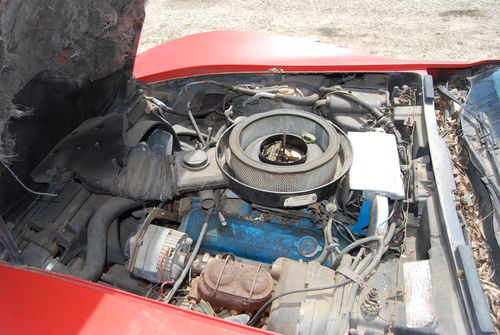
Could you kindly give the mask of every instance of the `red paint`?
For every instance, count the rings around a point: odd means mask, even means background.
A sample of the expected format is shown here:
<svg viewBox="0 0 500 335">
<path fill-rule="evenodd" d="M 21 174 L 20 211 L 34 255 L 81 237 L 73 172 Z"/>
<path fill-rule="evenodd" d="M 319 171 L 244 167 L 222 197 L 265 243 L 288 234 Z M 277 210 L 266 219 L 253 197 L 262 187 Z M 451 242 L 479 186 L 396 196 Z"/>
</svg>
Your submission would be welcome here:
<svg viewBox="0 0 500 335">
<path fill-rule="evenodd" d="M 67 49 L 63 49 L 59 54 L 58 58 L 58 62 L 61 64 L 65 63 L 68 59 L 70 55 L 71 51 L 69 48 L 65 48 Z"/>
<path fill-rule="evenodd" d="M 153 83 L 175 78 L 208 74 L 252 72 L 265 72 L 278 68 L 286 72 L 379 72 L 396 71 L 429 72 L 433 74 L 444 68 L 451 69 L 468 67 L 482 63 L 418 61 L 399 60 L 356 52 L 352 50 L 290 37 L 262 33 L 235 31 L 216 31 L 186 36 L 165 43 L 137 55 L 134 70 L 134 74 L 137 80 L 147 83 Z"/>
<path fill-rule="evenodd" d="M 144 298 L 101 285 L 28 267 L 16 267 L 0 261 L 0 334 L 104 334 L 108 335 L 119 334 L 123 335 L 130 334 L 201 334 L 205 335 L 216 334 L 275 334 L 269 332 L 236 324 Z"/>
</svg>

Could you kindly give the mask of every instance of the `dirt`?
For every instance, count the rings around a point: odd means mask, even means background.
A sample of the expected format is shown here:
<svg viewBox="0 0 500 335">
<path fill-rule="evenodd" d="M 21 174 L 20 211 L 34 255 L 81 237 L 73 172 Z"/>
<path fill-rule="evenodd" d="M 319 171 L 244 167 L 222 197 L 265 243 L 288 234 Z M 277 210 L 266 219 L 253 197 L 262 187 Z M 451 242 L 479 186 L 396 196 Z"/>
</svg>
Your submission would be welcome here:
<svg viewBox="0 0 500 335">
<path fill-rule="evenodd" d="M 343 1 L 291 0 L 287 1 L 269 0 L 149 0 L 146 9 L 146 18 L 139 47 L 139 53 L 169 40 L 190 34 L 214 30 L 241 30 L 267 32 L 306 38 L 310 40 L 324 42 L 369 53 L 402 59 L 455 60 L 474 61 L 483 59 L 500 58 L 500 1 L 492 0 L 467 1 L 463 0 L 437 0 L 389 1 L 385 0 Z"/>
</svg>

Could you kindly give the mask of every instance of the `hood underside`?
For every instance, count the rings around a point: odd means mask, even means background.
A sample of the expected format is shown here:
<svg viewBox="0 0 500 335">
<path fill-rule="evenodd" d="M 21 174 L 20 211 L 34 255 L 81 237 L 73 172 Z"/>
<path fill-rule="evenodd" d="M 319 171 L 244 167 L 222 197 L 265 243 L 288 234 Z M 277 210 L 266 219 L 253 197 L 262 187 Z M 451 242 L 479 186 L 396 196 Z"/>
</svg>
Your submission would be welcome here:
<svg viewBox="0 0 500 335">
<path fill-rule="evenodd" d="M 60 0 L 42 1 L 29 0 L 25 1 L 1 1 L 0 6 L 0 57 L 1 61 L 0 102 L 0 160 L 11 166 L 21 180 L 29 180 L 28 174 L 53 146 L 88 117 L 99 115 L 109 106 L 110 102 L 126 98 L 141 29 L 144 18 L 144 0 L 118 0 L 108 1 L 76 0 L 70 1 Z M 15 192 L 21 191 L 7 173 L 1 173 L 0 180 L 3 186 Z M 1 200 L 4 214 L 11 207 L 12 201 Z"/>
<path fill-rule="evenodd" d="M 1 98 L 0 121 L 0 156 L 13 155 L 17 151 L 12 137 L 16 135 L 8 132 L 8 119 L 37 113 L 36 106 L 25 104 L 25 99 L 16 99 L 16 94 L 31 81 L 43 72 L 49 77 L 78 81 L 77 86 L 82 86 L 87 81 L 95 81 L 133 64 L 139 35 L 144 17 L 144 0 L 124 0 L 95 2 L 91 0 L 76 1 L 54 0 L 43 2 L 30 0 L 26 1 L 2 1 L 0 5 L 0 48 L 1 69 L 0 94 Z"/>
</svg>

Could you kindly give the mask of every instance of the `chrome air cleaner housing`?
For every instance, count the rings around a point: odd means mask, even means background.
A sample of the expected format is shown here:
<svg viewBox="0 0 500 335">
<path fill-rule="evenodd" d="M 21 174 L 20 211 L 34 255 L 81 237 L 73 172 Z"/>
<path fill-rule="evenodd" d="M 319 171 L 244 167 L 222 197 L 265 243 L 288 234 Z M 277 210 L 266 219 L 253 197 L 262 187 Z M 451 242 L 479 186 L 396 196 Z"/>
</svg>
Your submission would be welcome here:
<svg viewBox="0 0 500 335">
<path fill-rule="evenodd" d="M 349 170 L 352 160 L 352 150 L 346 135 L 329 121 L 310 113 L 296 110 L 273 110 L 268 112 L 257 114 L 237 123 L 226 131 L 217 144 L 217 162 L 232 190 L 243 198 L 262 205 L 277 207 L 295 207 L 307 205 L 334 194 L 338 180 Z"/>
</svg>

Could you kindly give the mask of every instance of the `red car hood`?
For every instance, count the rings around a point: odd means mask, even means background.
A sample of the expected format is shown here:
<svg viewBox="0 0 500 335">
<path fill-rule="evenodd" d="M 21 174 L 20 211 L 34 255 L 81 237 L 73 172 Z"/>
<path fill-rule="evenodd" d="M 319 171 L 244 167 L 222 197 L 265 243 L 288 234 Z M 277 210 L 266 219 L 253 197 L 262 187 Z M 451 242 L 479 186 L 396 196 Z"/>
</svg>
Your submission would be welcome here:
<svg viewBox="0 0 500 335">
<path fill-rule="evenodd" d="M 302 39 L 264 33 L 237 31 L 214 31 L 191 35 L 172 40 L 137 55 L 133 73 L 138 81 L 152 83 L 175 78 L 198 75 L 243 72 L 261 72 L 272 71 L 299 72 L 354 72 L 358 71 L 369 72 L 394 71 L 435 72 L 441 69 L 458 69 L 480 64 L 488 61 L 472 63 L 453 61 L 449 62 L 435 61 L 399 60 L 358 52 L 348 49 Z"/>
<path fill-rule="evenodd" d="M 264 330 L 253 328 L 219 319 L 158 302 L 94 283 L 29 267 L 16 266 L 0 261 L 0 279 L 1 295 L 0 312 L 2 316 L 0 326 L 0 334 L 151 334 L 225 334 L 229 335 L 244 334 L 276 334 Z"/>
</svg>

